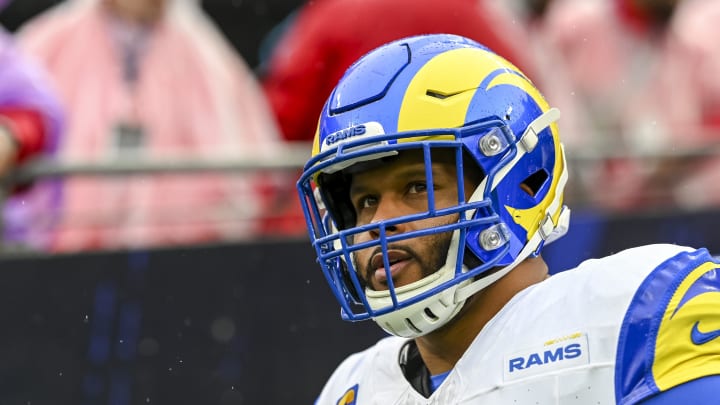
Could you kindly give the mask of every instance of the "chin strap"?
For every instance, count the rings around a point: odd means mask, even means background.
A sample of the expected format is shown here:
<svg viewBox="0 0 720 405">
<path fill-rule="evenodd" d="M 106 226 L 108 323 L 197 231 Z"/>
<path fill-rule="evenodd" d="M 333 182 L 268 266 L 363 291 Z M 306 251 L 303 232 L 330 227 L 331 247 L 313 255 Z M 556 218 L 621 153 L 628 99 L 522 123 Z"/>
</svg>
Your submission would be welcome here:
<svg viewBox="0 0 720 405">
<path fill-rule="evenodd" d="M 559 192 L 554 196 L 553 200 L 546 211 L 546 215 L 539 225 L 538 229 L 529 239 L 514 261 L 509 265 L 494 273 L 480 279 L 474 281 L 466 286 L 459 288 L 456 292 L 454 298 L 455 303 L 462 302 L 468 298 L 501 278 L 507 274 L 519 264 L 536 251 L 542 242 L 548 244 L 558 239 L 566 233 L 569 228 L 570 209 L 565 206 L 561 206 L 562 193 Z M 557 190 L 563 190 L 567 181 L 568 174 L 564 151 L 562 152 L 564 168 L 558 181 Z M 553 216 L 549 213 L 559 213 L 557 223 L 553 223 Z"/>
<path fill-rule="evenodd" d="M 518 141 L 518 146 L 520 146 L 524 153 L 531 152 L 537 144 L 539 139 L 539 133 L 543 130 L 549 127 L 553 123 L 560 119 L 560 110 L 556 108 L 550 108 L 549 110 L 539 116 L 529 124 L 523 134 Z"/>
</svg>

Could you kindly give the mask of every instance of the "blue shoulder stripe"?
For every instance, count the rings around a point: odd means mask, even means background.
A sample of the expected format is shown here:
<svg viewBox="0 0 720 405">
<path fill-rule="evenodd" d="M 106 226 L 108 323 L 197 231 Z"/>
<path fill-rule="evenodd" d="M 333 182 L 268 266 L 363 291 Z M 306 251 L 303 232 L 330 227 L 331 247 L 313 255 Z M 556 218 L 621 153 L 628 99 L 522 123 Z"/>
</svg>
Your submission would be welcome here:
<svg viewBox="0 0 720 405">
<path fill-rule="evenodd" d="M 705 377 L 691 381 L 649 398 L 641 403 L 641 405 L 666 405 L 689 404 L 710 404 L 715 403 L 720 395 L 720 375 Z"/>
<path fill-rule="evenodd" d="M 665 261 L 650 273 L 637 290 L 625 315 L 619 337 L 615 373 L 615 395 L 617 404 L 635 404 L 646 398 L 693 380 L 712 375 L 720 374 L 720 288 L 720 264 L 704 249 L 681 253 Z"/>
</svg>

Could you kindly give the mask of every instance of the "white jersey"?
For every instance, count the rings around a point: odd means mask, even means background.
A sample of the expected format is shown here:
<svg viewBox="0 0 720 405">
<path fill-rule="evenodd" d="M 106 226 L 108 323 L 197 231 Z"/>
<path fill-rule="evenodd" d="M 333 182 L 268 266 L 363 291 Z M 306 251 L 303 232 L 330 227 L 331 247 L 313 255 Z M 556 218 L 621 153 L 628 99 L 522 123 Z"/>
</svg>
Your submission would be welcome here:
<svg viewBox="0 0 720 405">
<path fill-rule="evenodd" d="M 334 372 L 317 401 L 317 405 L 418 404 L 632 404 L 646 397 L 699 377 L 720 373 L 720 347 L 718 314 L 720 306 L 720 270 L 706 250 L 695 250 L 673 245 L 650 245 L 624 251 L 606 258 L 589 260 L 572 270 L 560 273 L 519 293 L 484 327 L 443 382 L 429 398 L 423 397 L 407 382 L 399 366 L 399 353 L 407 339 L 387 337 L 369 349 L 348 357 Z M 710 351 L 714 353 L 709 361 L 707 355 Z"/>
</svg>

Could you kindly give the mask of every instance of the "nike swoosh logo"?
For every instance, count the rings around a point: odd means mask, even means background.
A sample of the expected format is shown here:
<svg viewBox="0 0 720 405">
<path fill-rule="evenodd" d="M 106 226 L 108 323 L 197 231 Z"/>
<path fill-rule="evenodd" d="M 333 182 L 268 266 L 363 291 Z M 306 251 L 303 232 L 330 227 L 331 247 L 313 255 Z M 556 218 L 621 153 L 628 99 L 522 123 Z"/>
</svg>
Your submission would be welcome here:
<svg viewBox="0 0 720 405">
<path fill-rule="evenodd" d="M 700 321 L 697 321 L 693 326 L 691 333 L 691 338 L 692 342 L 696 345 L 702 345 L 707 343 L 719 337 L 720 337 L 720 329 L 708 332 L 707 333 L 699 331 L 698 326 Z"/>
</svg>

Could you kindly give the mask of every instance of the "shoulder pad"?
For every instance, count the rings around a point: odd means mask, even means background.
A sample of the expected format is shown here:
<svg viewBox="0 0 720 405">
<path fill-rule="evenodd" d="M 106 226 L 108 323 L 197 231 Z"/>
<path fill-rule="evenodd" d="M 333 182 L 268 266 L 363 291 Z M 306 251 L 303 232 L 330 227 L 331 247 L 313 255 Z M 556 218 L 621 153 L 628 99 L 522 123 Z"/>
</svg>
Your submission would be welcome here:
<svg viewBox="0 0 720 405">
<path fill-rule="evenodd" d="M 616 400 L 617 404 L 633 404 L 645 398 L 699 378 L 720 373 L 720 264 L 704 249 L 679 253 L 657 266 L 645 279 L 636 292 L 627 311 L 620 332 L 616 362 L 615 382 Z"/>
</svg>

